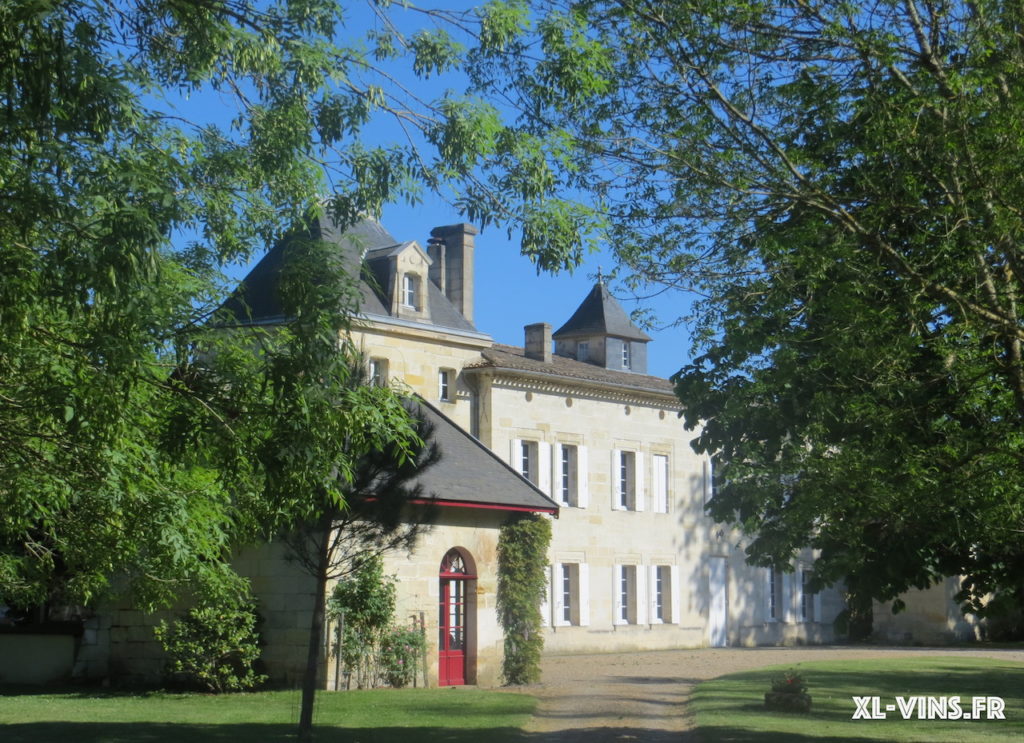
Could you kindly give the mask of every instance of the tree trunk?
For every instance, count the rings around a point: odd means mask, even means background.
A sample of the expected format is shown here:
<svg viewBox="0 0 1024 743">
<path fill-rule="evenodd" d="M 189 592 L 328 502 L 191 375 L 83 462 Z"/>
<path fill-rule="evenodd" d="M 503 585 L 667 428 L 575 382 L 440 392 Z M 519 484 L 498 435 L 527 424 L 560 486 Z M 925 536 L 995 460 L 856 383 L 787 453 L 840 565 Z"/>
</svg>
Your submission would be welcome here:
<svg viewBox="0 0 1024 743">
<path fill-rule="evenodd" d="M 313 535 L 317 552 L 316 572 L 314 577 L 316 582 L 314 601 L 310 625 L 306 665 L 303 679 L 298 734 L 299 743 L 307 743 L 313 740 L 313 714 L 318 677 L 319 663 L 322 652 L 325 615 L 326 588 L 328 568 L 330 536 L 332 521 L 330 515 L 324 515 L 318 522 Z"/>
</svg>

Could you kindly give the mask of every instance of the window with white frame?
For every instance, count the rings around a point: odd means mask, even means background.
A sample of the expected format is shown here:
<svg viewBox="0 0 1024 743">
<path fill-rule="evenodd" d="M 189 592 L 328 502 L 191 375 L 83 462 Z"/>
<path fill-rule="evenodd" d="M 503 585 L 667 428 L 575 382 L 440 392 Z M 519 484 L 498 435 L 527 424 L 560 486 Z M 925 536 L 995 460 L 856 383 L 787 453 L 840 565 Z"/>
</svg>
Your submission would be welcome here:
<svg viewBox="0 0 1024 743">
<path fill-rule="evenodd" d="M 635 624 L 642 624 L 646 623 L 643 599 L 644 593 L 644 573 L 637 565 L 629 564 L 615 565 L 613 573 L 614 579 L 613 591 L 614 599 L 614 610 L 613 622 L 618 625 Z"/>
<path fill-rule="evenodd" d="M 631 369 L 631 347 L 629 341 L 623 341 L 622 346 L 622 369 Z"/>
<path fill-rule="evenodd" d="M 649 615 L 651 624 L 678 624 L 680 620 L 680 604 L 678 569 L 675 565 L 651 565 L 650 570 L 650 600 Z"/>
<path fill-rule="evenodd" d="M 386 359 L 380 358 L 370 358 L 368 365 L 368 380 L 371 385 L 381 387 L 386 386 L 388 382 L 388 363 Z"/>
<path fill-rule="evenodd" d="M 668 491 L 669 479 L 669 459 L 667 455 L 655 453 L 652 457 L 652 480 L 651 489 L 654 502 L 653 508 L 656 513 L 668 513 L 669 507 L 669 495 Z"/>
<path fill-rule="evenodd" d="M 589 361 L 589 342 L 583 341 L 577 342 L 577 352 L 576 357 L 578 361 Z"/>
<path fill-rule="evenodd" d="M 552 565 L 553 579 L 552 583 L 553 597 L 553 625 L 558 626 L 589 626 L 589 571 L 586 563 L 563 562 Z"/>
<path fill-rule="evenodd" d="M 403 275 L 402 294 L 402 305 L 416 309 L 419 307 L 419 278 L 413 274 L 407 273 Z"/>
<path fill-rule="evenodd" d="M 556 443 L 554 459 L 554 495 L 561 505 L 572 507 L 586 508 L 588 504 L 587 485 L 587 464 L 586 447 L 578 444 Z"/>
<path fill-rule="evenodd" d="M 440 369 L 438 373 L 438 399 L 442 401 L 451 401 L 453 398 L 453 392 L 454 372 L 450 369 Z"/>
<path fill-rule="evenodd" d="M 510 464 L 527 479 L 535 485 L 546 494 L 550 495 L 552 483 L 551 460 L 551 445 L 541 441 L 517 438 L 511 441 L 511 451 Z"/>
<path fill-rule="evenodd" d="M 614 510 L 644 511 L 643 478 L 643 470 L 638 452 L 627 450 L 613 450 L 612 461 L 612 481 L 613 501 L 612 506 Z"/>
</svg>

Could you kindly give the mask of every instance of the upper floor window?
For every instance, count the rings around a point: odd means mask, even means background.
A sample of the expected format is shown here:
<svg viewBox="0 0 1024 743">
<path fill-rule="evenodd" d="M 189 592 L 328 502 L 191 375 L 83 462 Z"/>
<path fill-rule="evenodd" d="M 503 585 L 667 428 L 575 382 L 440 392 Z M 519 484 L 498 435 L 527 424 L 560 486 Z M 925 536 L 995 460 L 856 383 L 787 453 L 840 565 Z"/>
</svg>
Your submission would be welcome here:
<svg viewBox="0 0 1024 743">
<path fill-rule="evenodd" d="M 613 455 L 613 469 L 612 473 L 613 493 L 613 509 L 620 510 L 640 511 L 644 510 L 644 500 L 642 484 L 642 472 L 637 452 L 625 450 L 614 450 Z"/>
<path fill-rule="evenodd" d="M 454 375 L 453 371 L 449 369 L 440 369 L 438 375 L 438 398 L 442 401 L 448 401 L 452 400 L 452 386 Z"/>
<path fill-rule="evenodd" d="M 631 344 L 627 341 L 623 341 L 622 350 L 622 369 L 631 369 Z"/>
<path fill-rule="evenodd" d="M 538 442 L 523 440 L 519 443 L 518 464 L 519 472 L 528 480 L 536 484 L 538 479 Z"/>
<path fill-rule="evenodd" d="M 402 294 L 402 304 L 408 307 L 415 308 L 419 308 L 419 280 L 415 275 L 406 273 L 403 277 Z"/>
<path fill-rule="evenodd" d="M 576 358 L 580 361 L 589 361 L 589 342 L 582 341 L 577 343 L 577 353 Z"/>
</svg>

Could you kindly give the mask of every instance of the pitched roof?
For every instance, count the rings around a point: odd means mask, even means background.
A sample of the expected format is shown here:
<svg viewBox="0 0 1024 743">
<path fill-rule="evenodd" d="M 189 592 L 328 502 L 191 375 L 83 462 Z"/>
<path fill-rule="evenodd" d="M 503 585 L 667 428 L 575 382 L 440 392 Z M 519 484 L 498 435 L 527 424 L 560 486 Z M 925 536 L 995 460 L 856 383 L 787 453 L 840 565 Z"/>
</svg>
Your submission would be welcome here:
<svg viewBox="0 0 1024 743">
<path fill-rule="evenodd" d="M 481 352 L 482 360 L 464 368 L 471 373 L 473 369 L 491 369 L 508 371 L 547 378 L 556 377 L 568 382 L 585 382 L 607 387 L 626 388 L 636 392 L 652 393 L 674 397 L 674 387 L 669 380 L 658 377 L 608 369 L 554 354 L 549 362 L 528 358 L 522 348 L 500 344 L 495 344 Z"/>
<path fill-rule="evenodd" d="M 377 220 L 365 218 L 342 232 L 329 216 L 322 216 L 312 222 L 306 230 L 294 232 L 278 241 L 253 268 L 222 307 L 242 323 L 270 323 L 285 320 L 278 290 L 278 280 L 290 242 L 297 237 L 317 238 L 336 244 L 339 256 L 350 275 L 359 274 L 360 314 L 382 317 L 390 316 L 387 302 L 372 277 L 373 273 L 365 270 L 364 257 L 371 259 L 371 263 L 377 264 L 388 255 L 409 244 L 395 239 Z M 426 296 L 429 307 L 429 324 L 441 327 L 472 331 L 477 330 L 435 285 L 428 280 Z"/>
<path fill-rule="evenodd" d="M 631 340 L 650 341 L 650 337 L 637 327 L 602 282 L 598 282 L 583 301 L 569 320 L 551 336 L 555 339 L 582 336 L 608 335 Z"/>
<path fill-rule="evenodd" d="M 558 514 L 559 506 L 524 477 L 428 402 L 419 397 L 418 401 L 427 419 L 433 426 L 432 438 L 441 453 L 441 460 L 417 478 L 426 493 L 431 494 L 431 501 L 439 505 L 486 508 L 502 510 L 540 512 Z"/>
</svg>

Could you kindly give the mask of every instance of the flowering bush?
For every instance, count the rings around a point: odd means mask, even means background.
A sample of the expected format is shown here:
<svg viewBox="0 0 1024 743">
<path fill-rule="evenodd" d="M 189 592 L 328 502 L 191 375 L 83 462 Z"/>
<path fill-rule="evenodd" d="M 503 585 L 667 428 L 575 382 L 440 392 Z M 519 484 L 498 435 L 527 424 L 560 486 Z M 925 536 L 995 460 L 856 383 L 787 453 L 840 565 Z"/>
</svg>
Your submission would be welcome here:
<svg viewBox="0 0 1024 743">
<path fill-rule="evenodd" d="M 420 630 L 392 626 L 381 638 L 378 660 L 381 675 L 391 687 L 400 688 L 408 685 L 415 678 L 419 661 L 425 651 L 425 640 Z"/>
<path fill-rule="evenodd" d="M 772 691 L 782 693 L 798 694 L 806 692 L 808 687 L 804 679 L 797 671 L 790 669 L 780 676 L 774 677 L 771 682 Z"/>
</svg>

